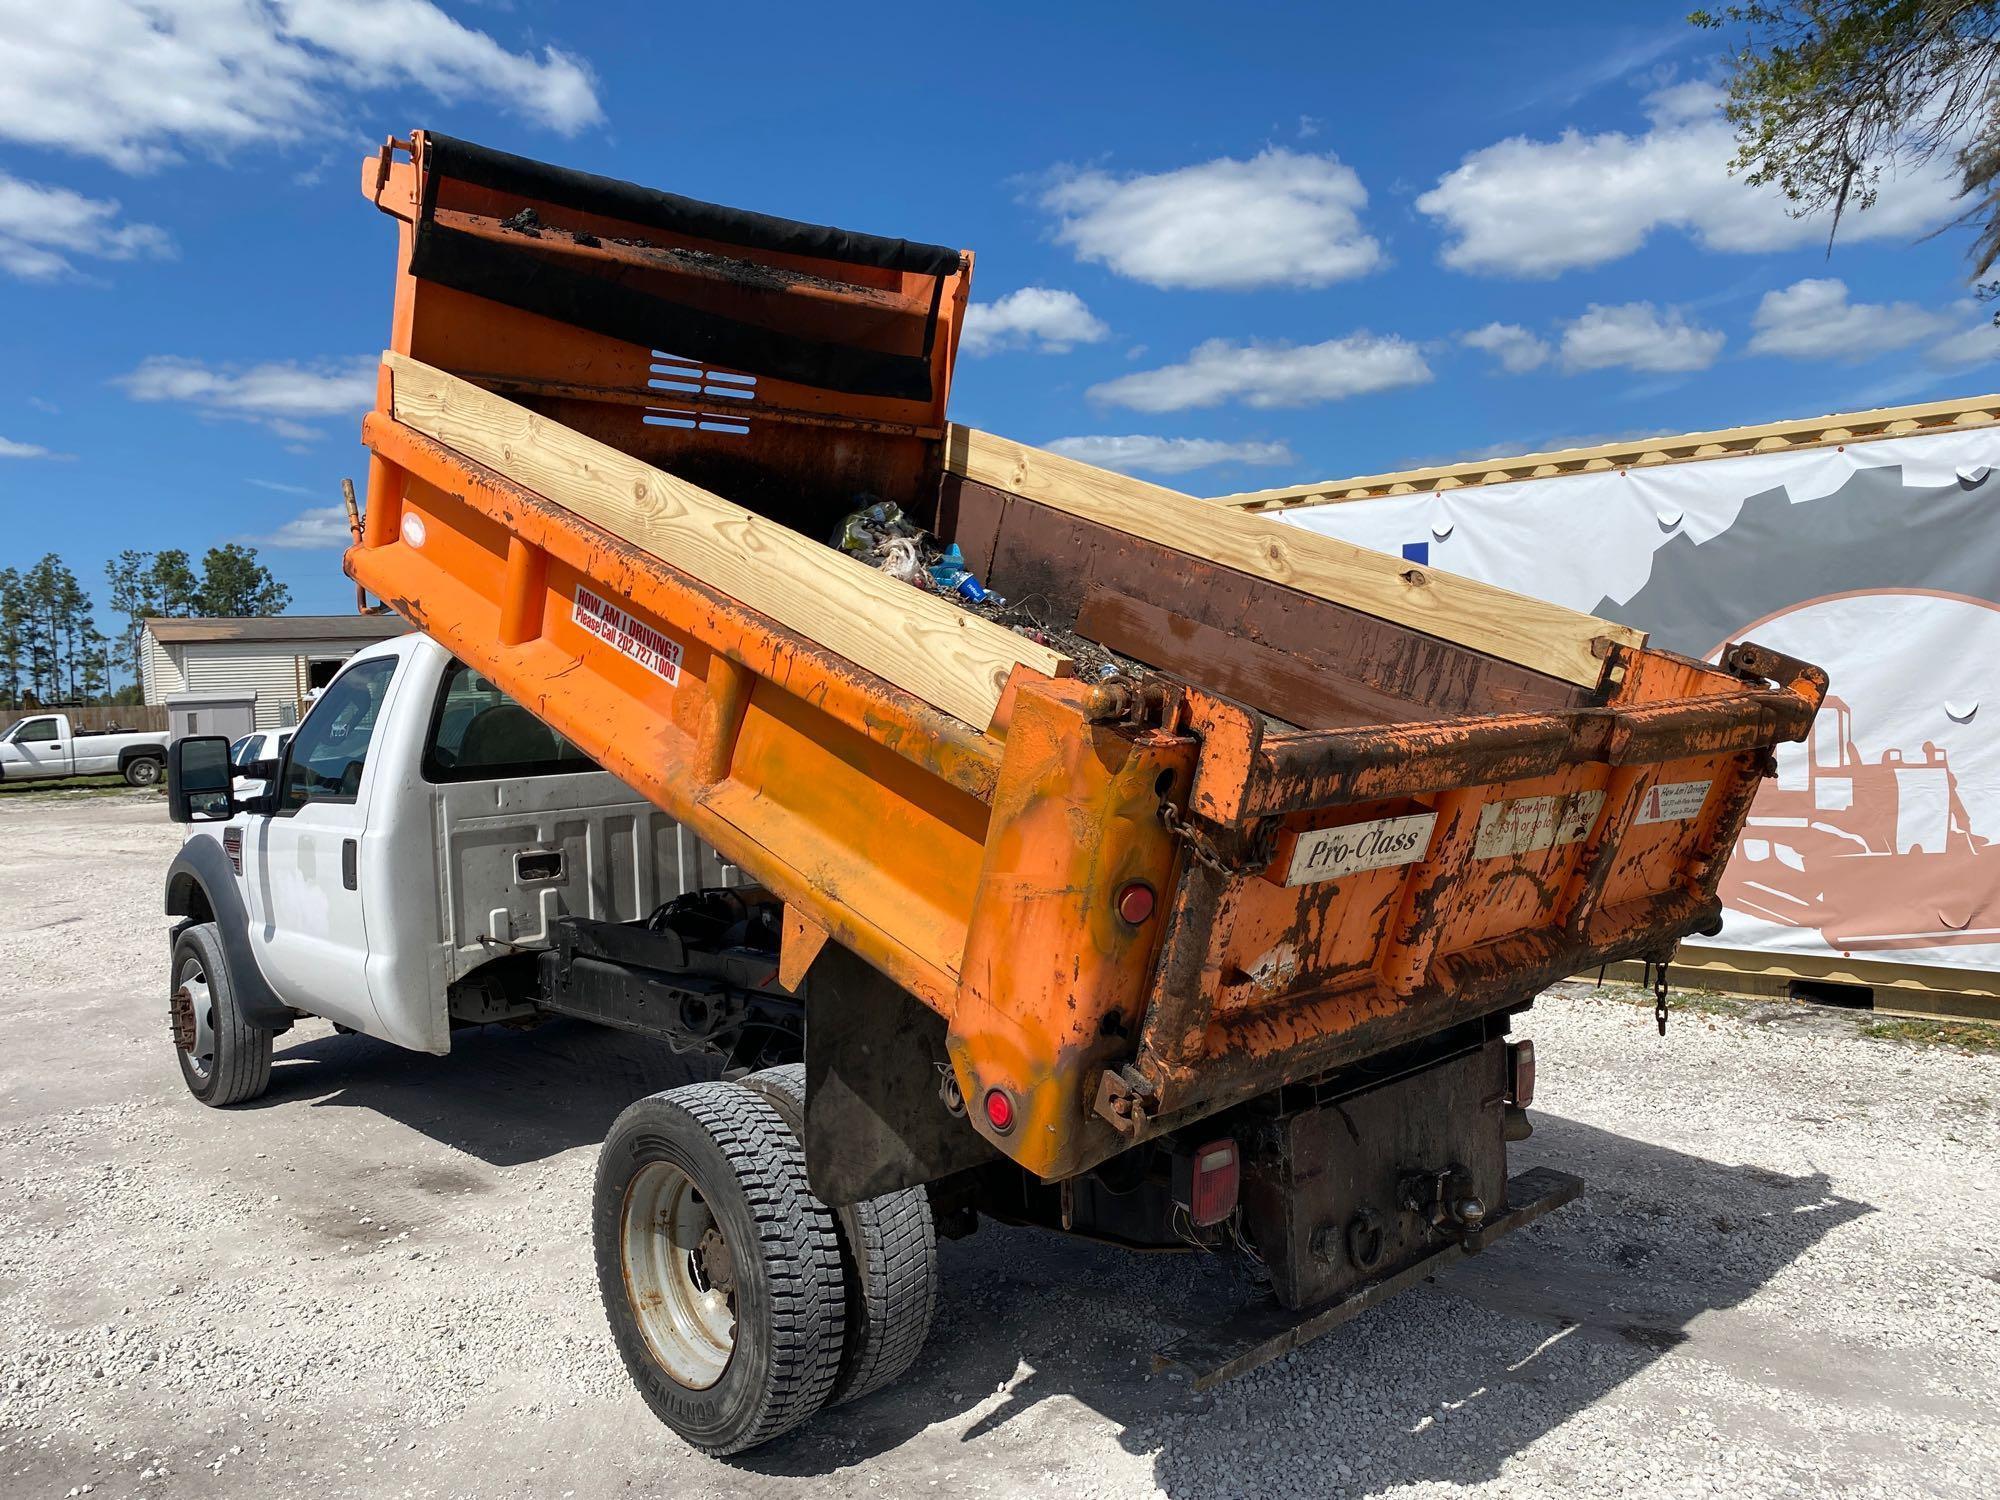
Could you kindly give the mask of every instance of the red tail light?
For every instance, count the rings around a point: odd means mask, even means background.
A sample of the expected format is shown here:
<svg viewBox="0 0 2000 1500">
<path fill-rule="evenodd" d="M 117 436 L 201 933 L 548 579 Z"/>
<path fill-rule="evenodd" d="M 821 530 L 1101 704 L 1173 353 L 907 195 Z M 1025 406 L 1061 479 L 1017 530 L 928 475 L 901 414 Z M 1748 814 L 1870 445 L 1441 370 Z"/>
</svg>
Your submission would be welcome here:
<svg viewBox="0 0 2000 1500">
<path fill-rule="evenodd" d="M 1119 892 L 1116 899 L 1116 908 L 1122 920 L 1135 927 L 1147 921 L 1155 910 L 1156 901 L 1155 892 L 1145 883 L 1136 881 L 1126 884 Z"/>
<path fill-rule="evenodd" d="M 1509 1086 L 1510 1102 L 1524 1109 L 1534 1101 L 1536 1070 L 1533 1040 L 1522 1040 L 1509 1044 Z"/>
<path fill-rule="evenodd" d="M 1015 1108 L 1010 1096 L 1000 1088 L 992 1088 L 984 1095 L 984 1108 L 990 1124 L 995 1131 L 1002 1133 L 1010 1131 L 1015 1121 Z"/>
<path fill-rule="evenodd" d="M 1240 1154 L 1236 1141 L 1223 1138 L 1203 1146 L 1194 1153 L 1189 1190 L 1189 1213 L 1194 1226 L 1208 1226 L 1228 1218 L 1237 1206 L 1240 1182 Z"/>
</svg>

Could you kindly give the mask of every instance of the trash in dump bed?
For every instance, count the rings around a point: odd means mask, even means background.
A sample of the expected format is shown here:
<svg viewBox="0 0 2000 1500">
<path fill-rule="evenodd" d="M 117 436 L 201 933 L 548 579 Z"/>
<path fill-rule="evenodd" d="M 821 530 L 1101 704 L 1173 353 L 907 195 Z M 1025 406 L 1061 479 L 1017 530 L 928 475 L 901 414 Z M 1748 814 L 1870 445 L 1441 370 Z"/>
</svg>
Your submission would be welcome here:
<svg viewBox="0 0 2000 1500">
<path fill-rule="evenodd" d="M 1035 613 L 1032 597 L 1014 604 L 988 589 L 969 567 L 956 541 L 941 547 L 933 535 L 909 519 L 896 503 L 863 493 L 854 497 L 858 507 L 845 516 L 829 542 L 833 547 L 914 587 L 947 597 L 967 610 L 1072 658 L 1080 675 L 1103 681 L 1122 675 L 1144 676 L 1145 668 L 1074 632 L 1048 624 Z"/>
</svg>

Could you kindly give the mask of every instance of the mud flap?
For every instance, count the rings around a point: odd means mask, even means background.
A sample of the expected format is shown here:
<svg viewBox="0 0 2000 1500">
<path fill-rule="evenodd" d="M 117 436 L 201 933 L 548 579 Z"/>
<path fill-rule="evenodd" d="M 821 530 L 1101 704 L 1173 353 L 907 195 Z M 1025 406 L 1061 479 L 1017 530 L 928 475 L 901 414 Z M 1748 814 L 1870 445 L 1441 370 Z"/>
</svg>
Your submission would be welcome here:
<svg viewBox="0 0 2000 1500">
<path fill-rule="evenodd" d="M 1392 1273 L 1303 1311 L 1285 1310 L 1269 1297 L 1242 1307 L 1211 1326 L 1187 1332 L 1154 1354 L 1154 1369 L 1184 1369 L 1192 1378 L 1192 1389 L 1200 1391 L 1257 1368 L 1334 1329 L 1510 1232 L 1573 1200 L 1584 1189 L 1583 1179 L 1547 1168 L 1535 1168 L 1508 1180 L 1506 1210 L 1488 1219 L 1477 1232 L 1407 1264 Z"/>
<path fill-rule="evenodd" d="M 828 942 L 814 961 L 805 984 L 806 1030 L 805 1143 L 809 1181 L 815 1195 L 836 1208 L 1002 1158 L 943 1098 L 940 1086 L 950 1074 L 944 1021 L 933 1011 L 837 943 Z"/>
</svg>

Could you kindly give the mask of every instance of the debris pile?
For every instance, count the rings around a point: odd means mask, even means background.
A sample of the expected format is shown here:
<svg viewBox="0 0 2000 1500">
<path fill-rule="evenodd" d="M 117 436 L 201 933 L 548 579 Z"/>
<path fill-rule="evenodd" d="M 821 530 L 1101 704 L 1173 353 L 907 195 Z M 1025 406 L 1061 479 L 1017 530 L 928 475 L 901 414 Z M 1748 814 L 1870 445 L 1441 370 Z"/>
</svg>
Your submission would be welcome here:
<svg viewBox="0 0 2000 1500">
<path fill-rule="evenodd" d="M 1028 599 L 1013 603 L 988 589 L 968 565 L 957 542 L 941 546 L 933 535 L 907 517 L 896 503 L 865 494 L 856 496 L 857 508 L 844 516 L 829 545 L 916 588 L 946 597 L 963 608 L 1071 657 L 1079 674 L 1095 680 L 1143 675 L 1144 668 L 1073 632 L 1042 620 Z"/>
<path fill-rule="evenodd" d="M 971 604 L 1004 608 L 1007 601 L 991 593 L 968 567 L 956 542 L 940 548 L 935 537 L 907 518 L 896 503 L 865 495 L 857 497 L 863 505 L 844 517 L 830 545 L 919 589 L 949 596 Z"/>
</svg>

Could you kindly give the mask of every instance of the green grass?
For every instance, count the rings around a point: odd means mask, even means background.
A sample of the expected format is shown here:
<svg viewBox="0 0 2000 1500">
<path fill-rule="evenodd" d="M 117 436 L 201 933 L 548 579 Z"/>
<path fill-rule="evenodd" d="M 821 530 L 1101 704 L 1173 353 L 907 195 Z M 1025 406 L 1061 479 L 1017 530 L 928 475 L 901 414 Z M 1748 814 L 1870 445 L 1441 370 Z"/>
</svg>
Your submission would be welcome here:
<svg viewBox="0 0 2000 1500">
<path fill-rule="evenodd" d="M 1971 1053 L 2000 1053 L 2000 1027 L 1979 1023 L 1907 1018 L 1884 1018 L 1871 1021 L 1860 1028 L 1862 1035 L 1873 1039 L 1925 1046 L 1945 1046 Z"/>
</svg>

